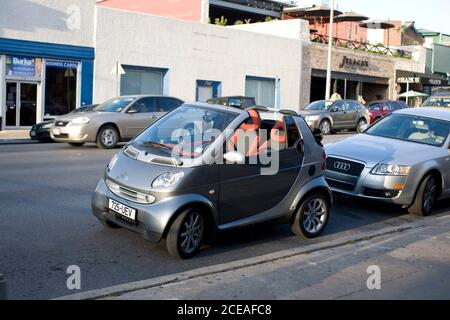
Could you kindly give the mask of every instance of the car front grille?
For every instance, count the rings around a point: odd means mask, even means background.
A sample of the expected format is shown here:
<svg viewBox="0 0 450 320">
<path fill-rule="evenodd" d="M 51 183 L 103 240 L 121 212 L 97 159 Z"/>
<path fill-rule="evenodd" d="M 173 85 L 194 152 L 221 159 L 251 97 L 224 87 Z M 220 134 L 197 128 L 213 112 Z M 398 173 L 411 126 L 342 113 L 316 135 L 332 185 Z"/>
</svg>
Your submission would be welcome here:
<svg viewBox="0 0 450 320">
<path fill-rule="evenodd" d="M 127 200 L 143 204 L 150 204 L 155 202 L 155 198 L 153 196 L 137 191 L 131 189 L 120 185 L 111 181 L 111 180 L 107 179 L 106 182 L 107 185 L 109 190 L 116 195 Z"/>
<path fill-rule="evenodd" d="M 332 157 L 328 157 L 327 160 L 327 169 L 328 171 L 332 171 L 351 176 L 355 177 L 359 177 L 364 169 L 365 165 L 361 163 L 356 162 L 337 158 Z"/>
</svg>

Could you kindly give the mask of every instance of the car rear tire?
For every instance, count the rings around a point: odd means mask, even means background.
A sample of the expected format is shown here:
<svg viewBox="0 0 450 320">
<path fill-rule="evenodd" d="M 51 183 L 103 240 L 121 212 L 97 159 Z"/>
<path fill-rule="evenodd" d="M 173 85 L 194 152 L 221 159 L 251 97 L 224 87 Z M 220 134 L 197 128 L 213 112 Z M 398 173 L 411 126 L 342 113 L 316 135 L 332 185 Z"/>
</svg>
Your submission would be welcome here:
<svg viewBox="0 0 450 320">
<path fill-rule="evenodd" d="M 75 147 L 81 147 L 85 144 L 83 143 L 68 143 L 70 146 Z"/>
<path fill-rule="evenodd" d="M 437 199 L 438 191 L 437 183 L 435 177 L 431 175 L 427 175 L 421 183 L 418 189 L 414 202 L 408 210 L 410 214 L 423 217 L 428 216 L 433 210 L 435 203 Z"/>
<path fill-rule="evenodd" d="M 201 212 L 200 212 L 195 208 L 190 208 L 177 217 L 172 224 L 166 238 L 166 246 L 169 253 L 174 257 L 180 259 L 189 259 L 195 256 L 200 249 L 205 233 L 205 219 Z"/>
<path fill-rule="evenodd" d="M 322 120 L 319 126 L 319 128 L 322 134 L 324 135 L 328 135 L 332 133 L 331 123 L 330 121 L 325 119 L 326 120 Z"/>
<path fill-rule="evenodd" d="M 363 119 L 360 119 L 359 121 L 356 129 L 357 133 L 361 133 L 365 130 L 362 129 L 366 126 L 367 126 L 367 120 Z"/>
<path fill-rule="evenodd" d="M 318 193 L 316 194 L 312 194 L 305 199 L 300 206 L 295 214 L 294 220 L 291 226 L 292 232 L 299 237 L 312 239 L 320 236 L 328 223 L 330 210 L 330 200 L 322 193 Z"/>
<path fill-rule="evenodd" d="M 98 133 L 97 137 L 97 141 L 96 143 L 99 148 L 104 149 L 112 149 L 116 147 L 118 142 L 119 142 L 119 135 L 118 131 L 114 126 L 110 125 L 106 125 L 101 128 Z"/>
</svg>

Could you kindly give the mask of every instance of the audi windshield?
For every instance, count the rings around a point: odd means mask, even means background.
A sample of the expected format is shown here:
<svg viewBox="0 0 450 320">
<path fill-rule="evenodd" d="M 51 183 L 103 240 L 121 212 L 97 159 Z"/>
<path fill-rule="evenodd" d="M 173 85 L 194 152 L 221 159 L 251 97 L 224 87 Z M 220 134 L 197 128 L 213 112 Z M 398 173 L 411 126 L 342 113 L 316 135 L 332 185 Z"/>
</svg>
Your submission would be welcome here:
<svg viewBox="0 0 450 320">
<path fill-rule="evenodd" d="M 365 131 L 365 134 L 418 143 L 442 147 L 448 137 L 450 132 L 450 122 L 431 118 L 399 114 L 394 113 L 375 124 Z"/>
</svg>

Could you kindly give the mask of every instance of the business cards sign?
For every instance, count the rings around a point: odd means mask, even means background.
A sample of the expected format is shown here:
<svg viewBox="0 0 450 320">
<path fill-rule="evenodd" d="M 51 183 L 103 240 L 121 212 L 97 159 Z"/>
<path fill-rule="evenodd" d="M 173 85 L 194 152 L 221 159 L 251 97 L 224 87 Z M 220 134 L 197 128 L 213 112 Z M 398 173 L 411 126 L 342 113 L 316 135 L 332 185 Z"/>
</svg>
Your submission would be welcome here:
<svg viewBox="0 0 450 320">
<path fill-rule="evenodd" d="M 78 62 L 65 61 L 55 60 L 46 60 L 46 65 L 47 69 L 49 67 L 64 69 L 77 69 L 78 67 Z"/>
</svg>

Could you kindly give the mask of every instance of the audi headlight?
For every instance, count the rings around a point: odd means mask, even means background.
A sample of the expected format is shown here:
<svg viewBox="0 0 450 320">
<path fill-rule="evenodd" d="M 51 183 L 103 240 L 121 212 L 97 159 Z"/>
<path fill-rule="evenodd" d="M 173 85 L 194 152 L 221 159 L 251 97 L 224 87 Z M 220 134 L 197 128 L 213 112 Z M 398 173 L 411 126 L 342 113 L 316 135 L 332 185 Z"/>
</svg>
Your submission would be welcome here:
<svg viewBox="0 0 450 320">
<path fill-rule="evenodd" d="M 153 188 L 168 188 L 175 185 L 184 177 L 184 173 L 182 172 L 166 172 L 157 177 L 153 182 L 152 185 Z"/>
<path fill-rule="evenodd" d="M 399 176 L 407 176 L 409 173 L 411 167 L 409 166 L 400 165 L 386 164 L 380 164 L 373 168 L 371 173 L 377 175 Z"/>
<path fill-rule="evenodd" d="M 91 120 L 87 117 L 78 117 L 74 119 L 70 122 L 73 124 L 88 124 L 90 121 Z"/>
</svg>

